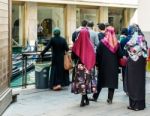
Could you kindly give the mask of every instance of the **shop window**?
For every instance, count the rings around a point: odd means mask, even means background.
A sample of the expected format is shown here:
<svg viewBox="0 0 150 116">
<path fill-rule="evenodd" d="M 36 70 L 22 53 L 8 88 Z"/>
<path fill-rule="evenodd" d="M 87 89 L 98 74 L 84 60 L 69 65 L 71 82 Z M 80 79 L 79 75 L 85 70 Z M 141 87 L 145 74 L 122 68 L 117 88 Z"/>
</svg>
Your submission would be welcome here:
<svg viewBox="0 0 150 116">
<path fill-rule="evenodd" d="M 24 13 L 23 15 L 24 12 L 23 5 L 19 4 L 15 5 L 12 5 L 12 40 L 13 46 L 22 46 L 23 42 L 22 44 L 23 40 L 23 19 Z"/>
<path fill-rule="evenodd" d="M 38 6 L 38 22 L 37 26 L 38 24 L 37 28 L 38 26 L 37 30 L 38 29 L 37 33 L 38 31 L 37 37 L 38 35 L 38 41 L 41 42 L 47 40 L 49 40 L 53 35 L 52 31 L 55 27 L 59 27 L 61 30 L 61 35 L 64 36 L 65 36 L 65 31 L 64 16 L 64 9 L 63 7 L 59 7 L 43 6 Z"/>
<path fill-rule="evenodd" d="M 122 22 L 123 24 L 122 20 L 123 22 L 122 18 L 123 20 L 123 8 L 116 8 L 110 7 L 109 9 L 108 16 L 109 14 L 108 19 L 108 21 L 110 25 L 114 26 L 117 34 L 119 34 L 121 29 L 123 26 Z"/>
<path fill-rule="evenodd" d="M 75 26 L 79 27 L 81 24 L 82 20 L 87 19 L 85 20 L 93 21 L 95 25 L 99 22 L 98 21 L 97 9 L 93 9 L 83 8 L 77 8 L 76 11 L 77 21 L 76 19 L 77 22 L 76 23 L 77 25 Z"/>
</svg>

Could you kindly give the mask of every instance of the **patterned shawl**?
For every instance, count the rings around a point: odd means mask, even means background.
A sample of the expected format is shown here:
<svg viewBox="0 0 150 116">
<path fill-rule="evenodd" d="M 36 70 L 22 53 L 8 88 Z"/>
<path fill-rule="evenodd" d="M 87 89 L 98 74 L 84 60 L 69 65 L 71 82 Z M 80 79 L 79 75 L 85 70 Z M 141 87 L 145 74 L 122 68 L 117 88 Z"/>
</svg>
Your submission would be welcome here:
<svg viewBox="0 0 150 116">
<path fill-rule="evenodd" d="M 130 58 L 134 61 L 137 61 L 141 55 L 142 56 L 145 58 L 147 57 L 147 43 L 143 35 L 144 34 L 142 34 L 138 31 L 140 30 L 139 27 L 135 26 L 137 25 L 133 25 L 129 27 L 129 30 L 132 30 L 132 35 L 130 40 L 129 40 L 125 46 L 125 50 L 126 49 L 128 53 Z"/>
<path fill-rule="evenodd" d="M 101 42 L 113 53 L 115 53 L 117 51 L 118 47 L 119 44 L 115 34 L 115 31 L 113 27 L 111 26 L 107 27 L 106 30 L 104 39 L 101 40 Z"/>
</svg>

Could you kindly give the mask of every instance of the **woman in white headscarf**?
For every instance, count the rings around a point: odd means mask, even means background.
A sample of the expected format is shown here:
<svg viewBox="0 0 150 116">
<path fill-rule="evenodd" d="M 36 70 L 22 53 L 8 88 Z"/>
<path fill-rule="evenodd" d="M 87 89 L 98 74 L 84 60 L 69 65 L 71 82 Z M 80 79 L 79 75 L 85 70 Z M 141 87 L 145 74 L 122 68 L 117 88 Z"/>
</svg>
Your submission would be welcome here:
<svg viewBox="0 0 150 116">
<path fill-rule="evenodd" d="M 140 29 L 138 25 L 134 24 L 134 25 L 129 26 L 129 31 L 131 34 L 131 38 L 127 43 L 125 47 L 125 48 L 127 51 L 129 56 L 127 64 L 126 79 L 127 77 L 127 89 L 129 97 L 129 104 L 128 109 L 135 110 L 135 111 L 142 110 L 145 108 L 145 73 L 146 60 L 147 54 L 147 43 L 144 37 L 144 35 Z"/>
</svg>

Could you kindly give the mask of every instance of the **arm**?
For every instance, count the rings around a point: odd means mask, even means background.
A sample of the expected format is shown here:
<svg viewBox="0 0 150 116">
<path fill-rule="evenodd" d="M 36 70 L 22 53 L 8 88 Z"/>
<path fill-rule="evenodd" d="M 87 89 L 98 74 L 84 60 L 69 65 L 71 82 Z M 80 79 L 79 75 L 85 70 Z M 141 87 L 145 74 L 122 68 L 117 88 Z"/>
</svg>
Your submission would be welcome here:
<svg viewBox="0 0 150 116">
<path fill-rule="evenodd" d="M 65 51 L 69 51 L 69 48 L 65 39 L 64 40 L 64 47 Z"/>
<path fill-rule="evenodd" d="M 51 39 L 43 51 L 41 52 L 41 56 L 43 56 L 49 49 L 50 47 L 51 49 L 52 40 L 53 39 Z"/>
<path fill-rule="evenodd" d="M 120 43 L 117 51 L 118 60 L 119 59 L 123 57 L 123 52 L 121 48 Z"/>
<path fill-rule="evenodd" d="M 74 33 L 73 31 L 72 38 L 72 42 L 74 43 L 76 39 L 77 34 L 76 30 Z"/>
<path fill-rule="evenodd" d="M 102 52 L 102 48 L 101 43 L 99 43 L 96 50 L 96 66 L 98 66 L 100 64 Z"/>
<path fill-rule="evenodd" d="M 95 46 L 98 46 L 99 42 L 98 36 L 95 31 L 95 38 L 94 42 Z"/>
</svg>

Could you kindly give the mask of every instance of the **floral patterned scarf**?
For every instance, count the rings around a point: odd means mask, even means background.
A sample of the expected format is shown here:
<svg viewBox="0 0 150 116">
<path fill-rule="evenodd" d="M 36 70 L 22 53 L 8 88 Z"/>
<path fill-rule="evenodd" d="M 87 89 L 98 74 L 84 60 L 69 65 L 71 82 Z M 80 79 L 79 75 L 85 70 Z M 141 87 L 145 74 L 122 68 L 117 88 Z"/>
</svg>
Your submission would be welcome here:
<svg viewBox="0 0 150 116">
<path fill-rule="evenodd" d="M 125 48 L 127 51 L 129 55 L 129 56 L 133 61 L 137 61 L 141 55 L 142 56 L 145 58 L 147 57 L 147 43 L 143 35 L 138 35 L 138 31 L 135 31 L 132 36 L 130 40 L 129 40 L 125 46 Z"/>
</svg>

